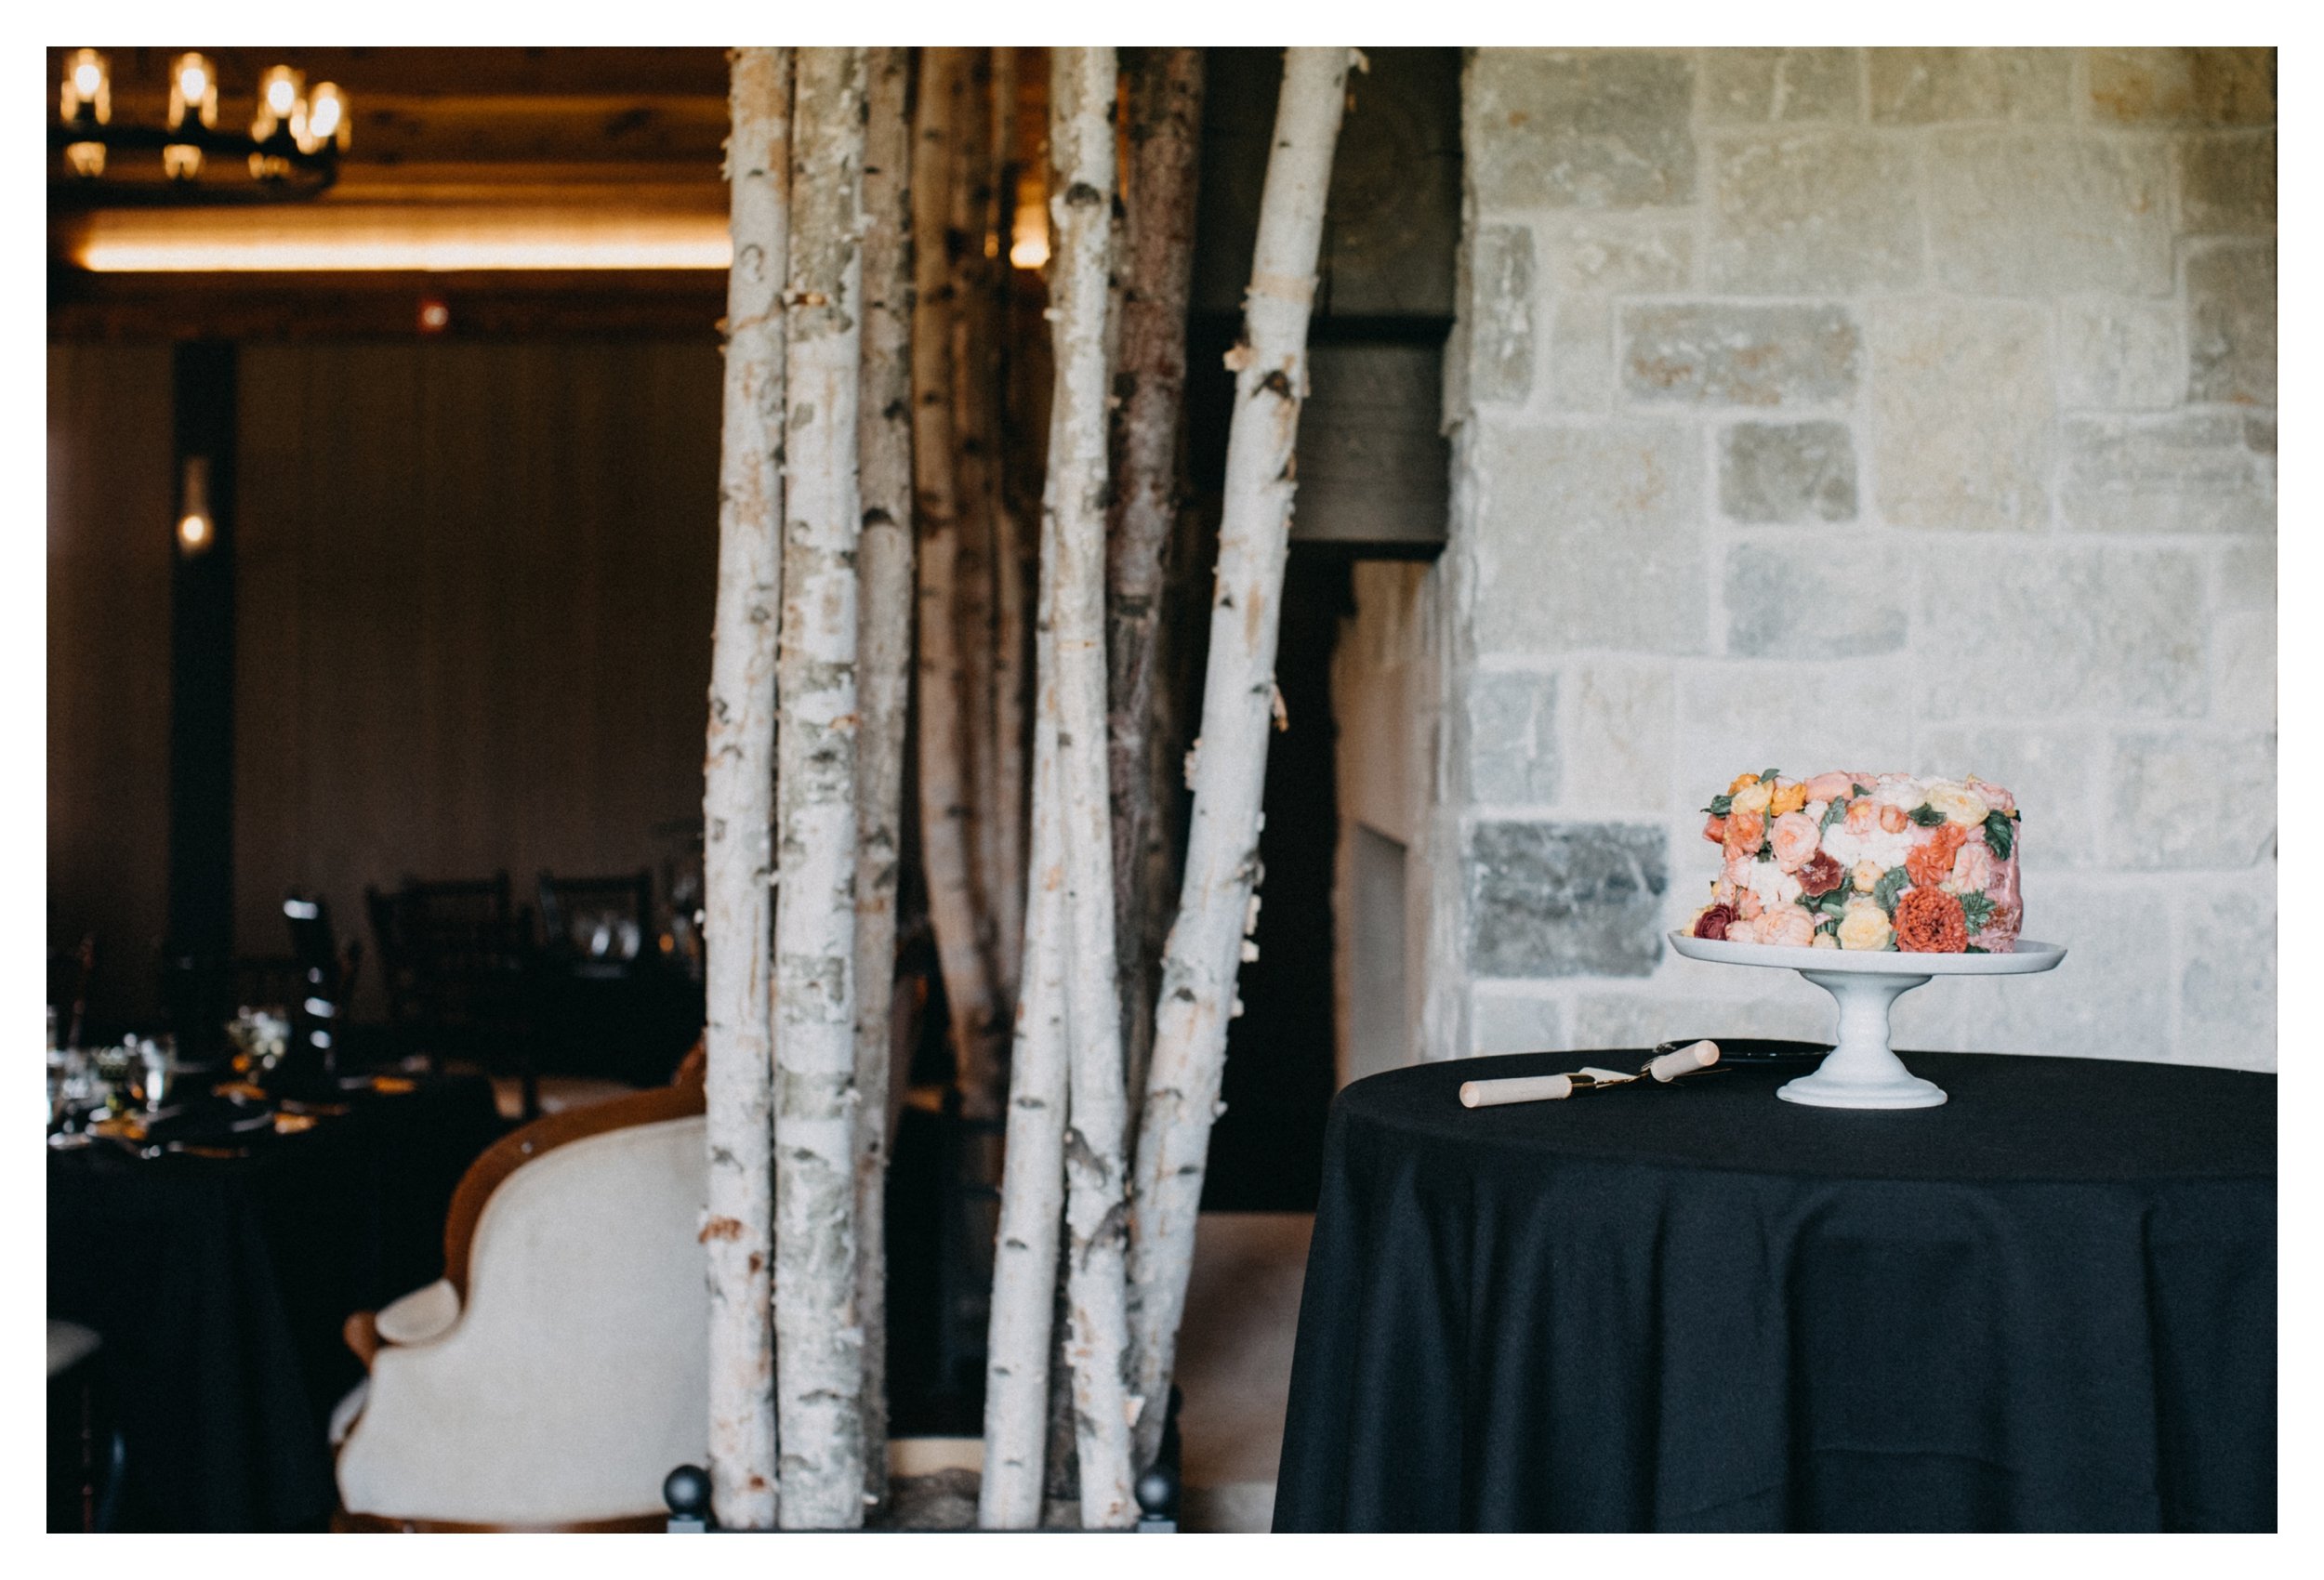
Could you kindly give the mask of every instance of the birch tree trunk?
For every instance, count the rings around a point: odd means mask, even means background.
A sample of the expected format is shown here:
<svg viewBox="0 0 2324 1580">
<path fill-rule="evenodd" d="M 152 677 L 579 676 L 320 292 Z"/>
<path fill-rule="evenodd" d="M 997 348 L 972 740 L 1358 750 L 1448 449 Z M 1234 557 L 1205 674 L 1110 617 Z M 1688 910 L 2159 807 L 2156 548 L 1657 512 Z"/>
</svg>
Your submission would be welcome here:
<svg viewBox="0 0 2324 1580">
<path fill-rule="evenodd" d="M 782 1525 L 789 1529 L 858 1528 L 864 1512 L 863 1333 L 856 1304 L 854 1002 L 858 598 L 856 565 L 862 522 L 858 478 L 865 60 L 862 48 L 801 48 L 798 58 L 787 336 L 786 448 L 778 755 L 780 879 L 776 909 L 775 1314 Z"/>
<path fill-rule="evenodd" d="M 947 245 L 951 289 L 952 380 L 957 547 L 955 577 L 956 639 L 960 665 L 961 729 L 970 809 L 968 823 L 978 941 L 994 976 L 996 1022 L 1005 1021 L 1015 984 L 999 962 L 1015 948 L 1002 948 L 997 896 L 1005 884 L 998 865 L 997 742 L 996 728 L 995 533 L 991 366 L 997 339 L 990 311 L 984 226 L 989 199 L 992 74 L 989 49 L 970 49 L 958 79 L 958 98 L 954 117 Z"/>
<path fill-rule="evenodd" d="M 1057 237 L 1052 307 L 1057 361 L 1045 508 L 1044 577 L 1051 586 L 1051 644 L 1057 714 L 1056 782 L 1062 809 L 1070 943 L 1066 963 L 1070 1096 L 1066 1159 L 1070 1336 L 1082 1519 L 1085 1528 L 1123 1528 L 1132 1521 L 1126 1285 L 1126 1119 L 1116 960 L 1105 739 L 1104 557 L 1107 463 L 1106 312 L 1116 151 L 1113 121 L 1117 76 L 1111 48 L 1058 48 L 1051 57 L 1052 232 Z"/>
<path fill-rule="evenodd" d="M 771 1530 L 776 1521 L 776 1434 L 772 1327 L 772 1079 L 769 994 L 772 899 L 772 819 L 774 763 L 785 347 L 778 303 L 786 260 L 792 51 L 747 47 L 731 52 L 731 130 L 727 154 L 733 252 L 727 314 L 721 446 L 720 551 L 705 770 L 705 936 L 707 1174 L 705 1227 L 708 1292 L 708 1453 L 714 1516 L 728 1529 Z"/>
<path fill-rule="evenodd" d="M 984 1451 L 978 1519 L 983 1529 L 1034 1529 L 1039 1522 L 1045 1490 L 1045 1457 L 1059 1241 L 1064 1203 L 1063 1148 L 1068 1094 L 1065 969 L 1068 938 L 1062 807 L 1057 789 L 1055 675 L 1045 639 L 1037 665 L 1037 743 L 1025 968 L 1016 1016 L 1000 1212 L 988 1331 Z"/>
<path fill-rule="evenodd" d="M 1014 204 L 1014 146 L 1018 82 L 1016 50 L 995 46 L 992 54 L 990 191 L 985 220 L 997 243 L 985 268 L 984 309 L 989 316 L 991 353 L 983 375 L 984 404 L 981 424 L 989 471 L 993 533 L 995 644 L 992 676 L 995 753 L 990 794 L 991 848 L 999 880 L 989 895 L 997 930 L 997 972 L 1003 985 L 1020 982 L 1026 900 L 1026 719 L 1027 589 L 1023 522 L 1010 503 L 1006 478 L 1009 461 L 1004 417 L 1010 364 L 1011 236 Z"/>
<path fill-rule="evenodd" d="M 1119 358 L 1114 381 L 1118 471 L 1108 551 L 1109 749 L 1117 953 L 1129 1094 L 1140 1097 L 1154 1030 L 1155 984 L 1164 937 L 1156 919 L 1168 914 L 1152 882 L 1162 836 L 1155 794 L 1158 634 L 1163 623 L 1167 554 L 1179 505 L 1179 438 L 1186 373 L 1186 327 L 1193 262 L 1203 71 L 1201 49 L 1155 47 L 1134 51 L 1128 96 L 1129 183 L 1126 204 Z"/>
<path fill-rule="evenodd" d="M 864 1334 L 863 1430 L 865 1496 L 877 1504 L 887 1496 L 886 1307 L 884 1197 L 887 1165 L 902 775 L 911 650 L 912 579 L 909 328 L 911 312 L 909 49 L 877 46 L 866 53 L 867 102 L 864 175 L 862 387 L 859 402 L 860 482 L 863 527 L 859 551 L 858 744 L 859 841 L 855 857 L 855 1007 L 857 1309 Z"/>
<path fill-rule="evenodd" d="M 922 51 L 916 119 L 912 192 L 915 287 L 912 342 L 913 446 L 918 564 L 918 781 L 923 862 L 965 1113 L 971 1118 L 993 1118 L 1000 1109 L 999 1072 L 995 1043 L 996 996 L 988 955 L 979 945 L 971 869 L 969 792 L 965 765 L 960 657 L 953 623 L 957 554 L 950 318 L 954 304 L 946 252 L 957 86 L 963 51 L 931 46 Z"/>
<path fill-rule="evenodd" d="M 1243 341 L 1228 358 L 1236 374 L 1200 731 L 1193 772 L 1194 809 L 1179 909 L 1166 949 L 1153 1054 L 1145 1086 L 1137 1151 L 1130 1278 L 1137 1329 L 1133 1388 L 1144 1402 L 1136 1442 L 1142 1465 L 1159 1447 L 1192 1256 L 1208 1144 L 1216 1109 L 1238 968 L 1256 918 L 1259 830 L 1299 415 L 1306 390 L 1306 348 L 1323 216 L 1352 52 L 1343 48 L 1288 48 L 1262 195 Z"/>
</svg>

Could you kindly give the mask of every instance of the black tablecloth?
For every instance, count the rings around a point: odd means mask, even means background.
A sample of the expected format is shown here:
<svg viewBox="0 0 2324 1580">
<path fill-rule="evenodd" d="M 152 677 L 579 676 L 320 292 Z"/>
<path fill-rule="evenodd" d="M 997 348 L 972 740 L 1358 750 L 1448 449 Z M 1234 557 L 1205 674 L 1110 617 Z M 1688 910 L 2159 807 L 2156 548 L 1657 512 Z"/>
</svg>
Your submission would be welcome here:
<svg viewBox="0 0 2324 1580">
<path fill-rule="evenodd" d="M 339 1336 L 343 1319 L 440 1277 L 445 1207 L 464 1168 L 501 1130 L 488 1081 L 454 1078 L 423 1082 L 414 1093 L 350 1097 L 352 1109 L 297 1136 L 267 1138 L 245 1161 L 177 1154 L 143 1161 L 105 1144 L 51 1156 L 47 1177 L 47 1311 L 95 1327 L 105 1340 L 99 1359 L 126 1450 L 120 1523 L 126 1528 L 179 1531 L 298 1530 L 321 1526 L 335 1502 L 327 1423 L 330 1407 L 363 1374 Z"/>
<path fill-rule="evenodd" d="M 1843 1112 L 1779 1102 L 1774 1089 L 1797 1072 L 1730 1071 L 1660 1089 L 1618 1088 L 1552 1102 L 1464 1111 L 1455 1094 L 1463 1079 L 1641 1063 L 1636 1053 L 1529 1055 L 1417 1066 L 1353 1084 L 1336 1099 L 1300 1323 L 1274 1520 L 1277 1530 L 2274 1529 L 2276 1515 L 2276 1086 L 2273 1076 L 2110 1061 L 1975 1055 L 1907 1055 L 1951 1100 L 1931 1111 Z"/>
</svg>

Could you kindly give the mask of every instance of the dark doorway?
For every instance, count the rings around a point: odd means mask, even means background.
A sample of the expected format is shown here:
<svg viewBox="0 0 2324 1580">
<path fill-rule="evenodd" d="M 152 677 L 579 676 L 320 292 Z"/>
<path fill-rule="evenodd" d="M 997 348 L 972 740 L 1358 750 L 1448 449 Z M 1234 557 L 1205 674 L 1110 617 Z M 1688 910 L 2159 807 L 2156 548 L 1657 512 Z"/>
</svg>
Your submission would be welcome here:
<svg viewBox="0 0 2324 1580">
<path fill-rule="evenodd" d="M 1440 432 L 1441 349 L 1452 324 L 1459 204 L 1459 52 L 1448 49 L 1379 49 L 1349 81 L 1351 102 L 1336 153 L 1310 340 L 1310 388 L 1301 422 L 1296 503 L 1275 668 L 1288 726 L 1271 737 L 1263 801 L 1258 955 L 1239 974 L 1242 1014 L 1230 1023 L 1221 1114 L 1212 1132 L 1202 1205 L 1209 1210 L 1311 1211 L 1319 1192 L 1324 1128 L 1341 1062 L 1336 1044 L 1334 876 L 1340 829 L 1331 679 L 1335 644 L 1354 606 L 1350 565 L 1358 559 L 1428 559 L 1441 548 L 1450 458 Z M 1186 416 L 1194 524 L 1186 564 L 1213 565 L 1234 384 L 1221 361 L 1237 337 L 1282 63 L 1276 49 L 1208 50 Z M 1199 715 L 1203 652 L 1171 655 L 1186 733 Z M 1172 610 L 1169 626 L 1197 649 L 1208 634 L 1205 609 Z M 1209 593 L 1208 573 L 1180 580 L 1188 599 Z"/>
</svg>

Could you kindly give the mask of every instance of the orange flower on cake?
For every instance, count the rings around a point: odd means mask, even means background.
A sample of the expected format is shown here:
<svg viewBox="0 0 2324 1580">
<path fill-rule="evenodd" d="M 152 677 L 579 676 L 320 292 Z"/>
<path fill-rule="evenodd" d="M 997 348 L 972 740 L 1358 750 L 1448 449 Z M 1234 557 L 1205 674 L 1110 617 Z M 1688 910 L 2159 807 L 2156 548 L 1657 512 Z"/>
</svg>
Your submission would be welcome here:
<svg viewBox="0 0 2324 1580">
<path fill-rule="evenodd" d="M 1802 810 L 1809 799 L 1806 786 L 1802 783 L 1778 781 L 1768 805 L 1768 813 L 1776 818 Z"/>
<path fill-rule="evenodd" d="M 1896 902 L 1894 923 L 1897 948 L 1907 953 L 1962 953 L 1968 945 L 1968 930 L 1962 906 L 1957 897 L 1934 888 L 1916 888 L 1907 890 Z"/>
<path fill-rule="evenodd" d="M 1905 865 L 1913 884 L 1922 888 L 1934 889 L 1945 883 L 1952 875 L 1956 857 L 1967 839 L 1961 825 L 1948 822 L 1934 826 L 1912 848 L 1906 859 Z"/>
<path fill-rule="evenodd" d="M 1729 856 L 1756 856 L 1765 837 L 1765 822 L 1763 810 L 1749 810 L 1737 805 L 1727 814 L 1723 848 Z"/>
</svg>

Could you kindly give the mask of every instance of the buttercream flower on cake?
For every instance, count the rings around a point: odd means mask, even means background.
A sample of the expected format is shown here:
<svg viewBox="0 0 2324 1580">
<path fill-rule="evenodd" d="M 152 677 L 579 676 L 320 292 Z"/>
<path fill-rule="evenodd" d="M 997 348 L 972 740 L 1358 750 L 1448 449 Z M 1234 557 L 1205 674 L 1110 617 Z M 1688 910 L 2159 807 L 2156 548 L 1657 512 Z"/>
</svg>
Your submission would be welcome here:
<svg viewBox="0 0 2324 1580">
<path fill-rule="evenodd" d="M 1789 947 L 1810 947 L 1816 931 L 1816 922 L 1803 907 L 1794 903 L 1778 906 L 1764 912 L 1757 924 L 1757 941 L 1763 944 Z"/>
<path fill-rule="evenodd" d="M 1949 824 L 1964 829 L 1981 826 L 1992 810 L 1976 791 L 1964 784 L 1938 783 L 1927 786 L 1923 804 L 1942 815 Z"/>
<path fill-rule="evenodd" d="M 1968 928 L 1960 899 L 1936 889 L 1911 889 L 1900 896 L 1895 908 L 1894 925 L 1899 950 L 1919 953 L 1961 953 L 1968 944 Z"/>
<path fill-rule="evenodd" d="M 1843 908 L 1836 928 L 1837 941 L 1841 949 L 1854 951 L 1882 951 L 1890 947 L 1893 930 L 1888 915 L 1878 903 L 1869 900 L 1850 901 Z"/>
<path fill-rule="evenodd" d="M 1816 823 L 1801 810 L 1789 810 L 1776 817 L 1771 835 L 1774 861 L 1786 873 L 1795 873 L 1817 852 L 1820 836 Z"/>
</svg>

